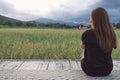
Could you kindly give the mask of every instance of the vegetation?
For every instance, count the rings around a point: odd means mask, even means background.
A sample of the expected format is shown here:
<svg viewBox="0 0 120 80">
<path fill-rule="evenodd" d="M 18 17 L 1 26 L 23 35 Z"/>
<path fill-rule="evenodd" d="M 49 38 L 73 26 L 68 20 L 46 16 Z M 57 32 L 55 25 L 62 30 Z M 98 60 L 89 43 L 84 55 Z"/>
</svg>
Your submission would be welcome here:
<svg viewBox="0 0 120 80">
<path fill-rule="evenodd" d="M 59 59 L 78 58 L 80 57 L 80 51 L 81 53 L 80 46 L 80 37 L 81 31 L 77 30 L 69 29 L 64 30 L 62 29 L 29 29 L 15 29 L 6 28 L 8 29 L 3 28 L 1 29 L 0 30 L 0 56 L 3 60 L 3 58 L 8 59 L 8 58 L 13 59 L 56 59 L 60 58 Z"/>
<path fill-rule="evenodd" d="M 80 59 L 80 55 L 82 50 L 81 49 L 80 47 L 81 35 L 82 34 L 84 30 L 72 29 L 44 29 L 26 28 L 1 28 L 0 31 L 0 58 L 3 59 Z M 120 47 L 118 47 L 118 49 L 113 51 L 113 58 L 118 59 L 120 59 L 120 53 L 119 55 Z M 120 30 L 116 30 L 116 31 L 118 38 L 118 45 L 120 45 Z"/>
<path fill-rule="evenodd" d="M 113 23 L 113 25 L 115 28 L 120 29 L 120 21 L 117 23 Z"/>
<path fill-rule="evenodd" d="M 7 26 L 11 28 L 12 27 L 17 27 L 22 28 L 20 27 L 25 28 L 78 28 L 79 26 L 80 25 L 76 25 L 74 24 L 75 25 L 71 24 L 59 23 L 43 23 L 32 21 L 22 22 L 24 21 L 15 21 L 17 22 L 13 21 L 15 22 L 11 21 L 1 21 L 0 19 L 0 24 L 1 26 L 0 27 L 4 27 Z"/>
</svg>

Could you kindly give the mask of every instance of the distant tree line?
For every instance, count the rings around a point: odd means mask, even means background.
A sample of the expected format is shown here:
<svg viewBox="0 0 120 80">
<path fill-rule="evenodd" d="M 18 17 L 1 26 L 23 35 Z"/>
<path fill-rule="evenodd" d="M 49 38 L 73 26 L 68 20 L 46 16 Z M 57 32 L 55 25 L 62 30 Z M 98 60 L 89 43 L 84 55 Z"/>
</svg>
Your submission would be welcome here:
<svg viewBox="0 0 120 80">
<path fill-rule="evenodd" d="M 78 28 L 81 26 L 79 25 L 71 25 L 56 23 L 48 23 L 46 24 L 42 23 L 38 23 L 34 21 L 24 22 L 20 21 L 16 22 L 6 21 L 0 21 L 0 25 L 3 25 L 10 27 L 26 27 L 24 28 L 29 27 L 33 28 L 31 27 L 43 28 Z M 113 23 L 113 25 L 116 29 L 120 29 L 120 21 L 117 23 Z M 88 27 L 90 27 L 89 25 Z M 0 27 L 1 27 L 2 26 L 0 26 Z M 4 27 L 5 26 L 3 26 L 3 27 Z"/>
<path fill-rule="evenodd" d="M 117 23 L 113 23 L 113 25 L 116 29 L 120 29 L 120 21 Z"/>
<path fill-rule="evenodd" d="M 34 21 L 24 22 L 19 22 L 21 21 L 17 22 L 5 21 L 3 21 L 1 22 L 0 20 L 0 25 L 3 25 L 4 28 L 4 25 L 10 27 L 32 27 L 45 28 L 74 28 L 78 27 L 78 25 L 74 26 L 69 25 L 65 24 L 55 23 L 46 23 L 48 24 L 42 23 L 38 23 Z"/>
</svg>

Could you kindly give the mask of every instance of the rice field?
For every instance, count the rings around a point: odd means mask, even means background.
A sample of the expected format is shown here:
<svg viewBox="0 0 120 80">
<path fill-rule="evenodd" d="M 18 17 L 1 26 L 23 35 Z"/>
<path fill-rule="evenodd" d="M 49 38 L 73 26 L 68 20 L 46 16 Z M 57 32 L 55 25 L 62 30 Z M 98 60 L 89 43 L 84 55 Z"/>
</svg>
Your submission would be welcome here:
<svg viewBox="0 0 120 80">
<path fill-rule="evenodd" d="M 82 49 L 80 47 L 81 38 L 81 34 L 82 34 L 84 30 L 72 29 L 39 29 L 21 28 L 1 28 L 0 31 L 0 59 L 80 59 L 80 55 L 82 51 Z M 114 59 L 120 59 L 120 48 L 119 46 L 117 50 L 113 50 L 113 54 L 112 55 Z M 118 46 L 120 43 L 120 30 L 116 30 L 116 31 L 118 38 Z"/>
</svg>

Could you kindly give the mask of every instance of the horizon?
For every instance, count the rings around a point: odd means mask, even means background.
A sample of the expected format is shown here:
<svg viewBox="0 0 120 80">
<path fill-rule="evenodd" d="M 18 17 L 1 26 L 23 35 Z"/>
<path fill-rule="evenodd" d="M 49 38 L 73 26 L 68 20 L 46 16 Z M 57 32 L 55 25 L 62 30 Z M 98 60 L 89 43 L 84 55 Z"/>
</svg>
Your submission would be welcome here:
<svg viewBox="0 0 120 80">
<path fill-rule="evenodd" d="M 119 22 L 120 20 L 120 13 L 119 15 L 120 9 L 120 1 L 118 0 L 115 1 L 113 0 L 106 1 L 102 0 L 62 0 L 64 1 L 56 0 L 50 0 L 52 1 L 44 0 L 45 1 L 39 0 L 7 0 L 1 0 L 0 3 L 0 8 L 1 6 L 0 13 L 1 15 L 16 19 L 24 21 L 28 21 L 33 20 L 40 18 L 46 18 L 56 20 L 66 21 L 79 22 L 85 22 L 89 23 L 89 17 L 92 10 L 97 7 L 102 7 L 106 9 L 107 10 L 110 17 L 110 20 L 113 22 Z"/>
</svg>

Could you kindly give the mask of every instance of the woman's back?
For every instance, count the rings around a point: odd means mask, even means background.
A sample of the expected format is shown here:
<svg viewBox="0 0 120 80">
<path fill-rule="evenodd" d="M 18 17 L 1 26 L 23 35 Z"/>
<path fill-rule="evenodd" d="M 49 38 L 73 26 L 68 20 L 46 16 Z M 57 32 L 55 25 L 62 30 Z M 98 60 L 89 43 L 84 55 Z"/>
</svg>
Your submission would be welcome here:
<svg viewBox="0 0 120 80">
<path fill-rule="evenodd" d="M 103 69 L 103 71 L 106 67 L 106 69 L 111 68 L 113 67 L 112 58 L 111 56 L 112 50 L 106 53 L 104 53 L 104 51 L 100 49 L 99 45 L 98 45 L 96 37 L 93 29 L 89 30 L 87 30 L 87 31 L 83 33 L 82 37 L 82 41 L 84 45 L 85 43 L 85 53 L 84 51 L 85 55 L 84 53 L 85 57 L 84 60 L 86 61 L 83 63 L 87 63 L 88 66 L 91 67 L 98 69 Z"/>
<path fill-rule="evenodd" d="M 85 46 L 84 55 L 84 59 L 82 59 L 81 64 L 82 64 L 82 68 L 85 73 L 91 76 L 105 76 L 111 73 L 111 72 L 113 68 L 112 58 L 111 56 L 112 50 L 106 53 L 104 53 L 103 49 L 102 51 L 97 42 L 97 40 L 93 29 L 90 30 L 88 30 L 83 33 L 82 38 L 81 38 L 83 43 Z"/>
</svg>

